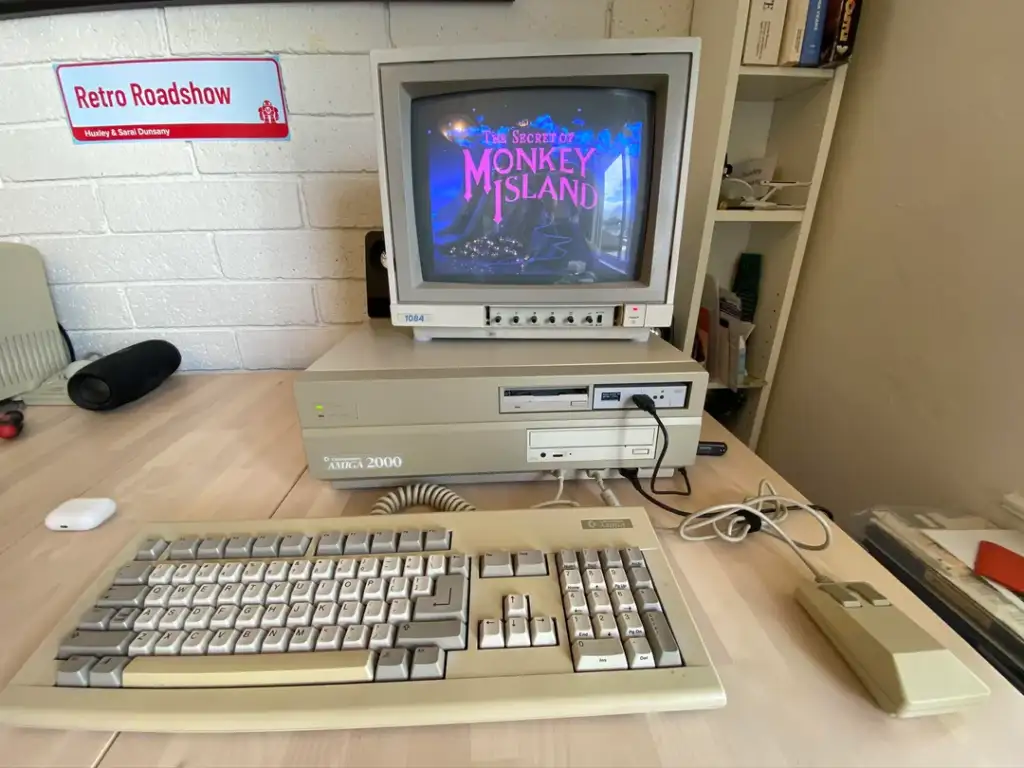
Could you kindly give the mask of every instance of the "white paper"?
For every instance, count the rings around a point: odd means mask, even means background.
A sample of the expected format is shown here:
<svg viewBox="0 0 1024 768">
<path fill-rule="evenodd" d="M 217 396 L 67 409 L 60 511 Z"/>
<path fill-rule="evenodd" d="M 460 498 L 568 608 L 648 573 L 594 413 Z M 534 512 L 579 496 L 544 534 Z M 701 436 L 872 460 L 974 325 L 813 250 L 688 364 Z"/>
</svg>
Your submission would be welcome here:
<svg viewBox="0 0 1024 768">
<path fill-rule="evenodd" d="M 1024 532 L 1012 530 L 988 529 L 986 530 L 923 530 L 922 533 L 929 537 L 968 567 L 973 569 L 981 541 L 989 541 L 1000 545 L 1024 557 Z M 989 579 L 984 580 L 991 585 L 1007 600 L 1024 611 L 1024 602 L 1012 591 Z"/>
</svg>

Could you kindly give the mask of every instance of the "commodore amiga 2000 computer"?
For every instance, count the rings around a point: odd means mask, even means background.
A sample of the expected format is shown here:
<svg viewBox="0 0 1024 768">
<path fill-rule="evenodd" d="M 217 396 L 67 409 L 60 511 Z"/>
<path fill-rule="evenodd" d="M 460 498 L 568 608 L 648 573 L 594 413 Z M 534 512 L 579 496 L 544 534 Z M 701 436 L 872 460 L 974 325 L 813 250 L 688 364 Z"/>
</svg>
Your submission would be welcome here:
<svg viewBox="0 0 1024 768">
<path fill-rule="evenodd" d="M 147 523 L 91 584 L 0 693 L 0 721 L 13 725 L 117 731 L 250 731 L 332 729 L 552 718 L 722 707 L 726 695 L 645 509 L 622 507 L 604 480 L 614 472 L 656 473 L 693 463 L 708 375 L 649 329 L 670 324 L 677 275 L 681 302 L 691 302 L 695 265 L 679 265 L 678 250 L 697 73 L 698 42 L 683 40 L 564 43 L 547 52 L 531 46 L 386 51 L 372 56 L 393 327 L 354 332 L 300 376 L 294 388 L 311 475 L 344 486 L 392 486 L 365 517 Z M 557 498 L 531 509 L 478 512 L 448 484 L 471 479 L 557 479 Z M 829 582 L 836 599 L 808 586 L 823 622 L 855 603 L 865 627 L 889 610 L 877 593 Z M 976 686 L 956 700 L 934 694 L 908 708 L 897 686 L 874 686 L 893 712 L 944 711 L 980 693 Z M 560 498 L 567 477 L 593 484 L 606 506 L 586 508 Z M 929 680 L 955 678 L 936 662 Z M 906 646 L 906 626 L 888 637 Z M 436 511 L 392 514 L 423 505 Z M 893 657 L 882 650 L 871 670 Z"/>
</svg>

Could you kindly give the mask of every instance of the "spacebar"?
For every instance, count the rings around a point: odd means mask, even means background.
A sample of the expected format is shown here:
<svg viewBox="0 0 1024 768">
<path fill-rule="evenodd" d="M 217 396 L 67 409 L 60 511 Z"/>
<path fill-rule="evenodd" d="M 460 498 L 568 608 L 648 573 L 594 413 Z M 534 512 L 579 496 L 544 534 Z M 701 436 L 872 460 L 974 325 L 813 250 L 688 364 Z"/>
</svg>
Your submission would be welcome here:
<svg viewBox="0 0 1024 768">
<path fill-rule="evenodd" d="M 357 683 L 373 681 L 377 651 L 365 650 L 339 651 L 237 655 L 158 657 L 136 657 L 124 668 L 122 688 L 207 688 Z"/>
</svg>

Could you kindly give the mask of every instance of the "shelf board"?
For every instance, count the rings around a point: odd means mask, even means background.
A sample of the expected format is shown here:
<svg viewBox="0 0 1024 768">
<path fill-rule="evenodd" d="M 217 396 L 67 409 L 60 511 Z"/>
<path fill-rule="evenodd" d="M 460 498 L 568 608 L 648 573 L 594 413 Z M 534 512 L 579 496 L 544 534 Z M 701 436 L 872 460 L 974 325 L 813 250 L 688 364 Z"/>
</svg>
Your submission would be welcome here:
<svg viewBox="0 0 1024 768">
<path fill-rule="evenodd" d="M 763 388 L 766 384 L 765 380 L 754 377 L 748 377 L 744 382 L 740 384 L 740 389 L 754 389 Z M 708 389 L 711 390 L 718 390 L 727 389 L 725 384 L 712 379 L 713 380 L 709 380 Z"/>
<path fill-rule="evenodd" d="M 760 209 L 756 210 L 738 209 L 730 209 L 724 210 L 720 209 L 715 212 L 715 222 L 767 222 L 782 223 L 803 221 L 805 210 L 779 209 Z"/>
<path fill-rule="evenodd" d="M 834 76 L 834 69 L 823 69 L 791 67 L 740 66 L 736 97 L 736 101 L 770 101 L 786 98 L 802 91 L 822 85 L 832 80 Z"/>
</svg>

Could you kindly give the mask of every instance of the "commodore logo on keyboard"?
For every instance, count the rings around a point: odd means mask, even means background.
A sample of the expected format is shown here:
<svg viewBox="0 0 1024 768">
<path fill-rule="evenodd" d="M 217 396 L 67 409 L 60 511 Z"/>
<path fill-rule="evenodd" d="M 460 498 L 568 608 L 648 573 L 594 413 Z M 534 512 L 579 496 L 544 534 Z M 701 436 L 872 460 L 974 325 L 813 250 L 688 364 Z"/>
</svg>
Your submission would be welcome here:
<svg viewBox="0 0 1024 768">
<path fill-rule="evenodd" d="M 582 519 L 581 524 L 582 528 L 588 530 L 612 529 L 633 528 L 632 521 L 628 519 Z"/>
</svg>

